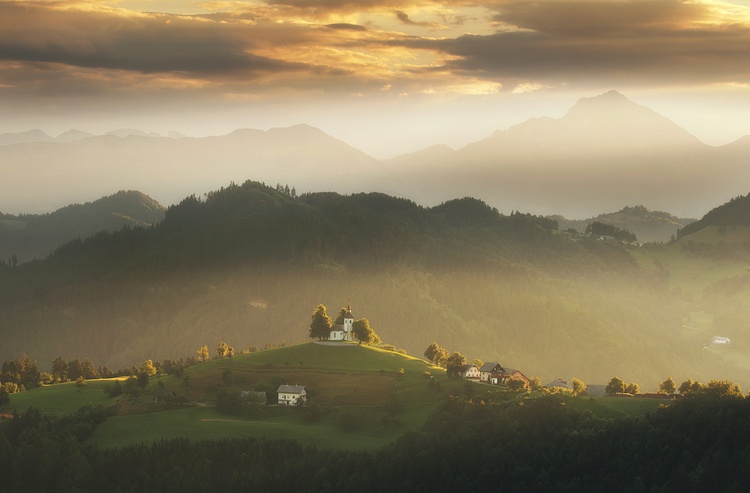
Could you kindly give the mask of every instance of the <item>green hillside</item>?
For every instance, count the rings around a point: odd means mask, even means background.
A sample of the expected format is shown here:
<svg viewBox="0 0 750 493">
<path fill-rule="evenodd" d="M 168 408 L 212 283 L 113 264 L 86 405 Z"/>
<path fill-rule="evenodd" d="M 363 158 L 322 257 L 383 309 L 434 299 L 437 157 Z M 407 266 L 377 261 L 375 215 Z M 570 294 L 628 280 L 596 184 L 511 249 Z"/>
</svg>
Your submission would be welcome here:
<svg viewBox="0 0 750 493">
<path fill-rule="evenodd" d="M 204 362 L 188 368 L 179 377 L 166 375 L 155 377 L 138 397 L 123 395 L 110 398 L 106 392 L 114 380 L 91 380 L 80 390 L 74 382 L 43 387 L 11 395 L 10 403 L 0 409 L 3 413 L 35 407 L 45 414 L 61 415 L 72 413 L 83 405 L 109 407 L 111 416 L 97 427 L 90 441 L 102 447 L 112 447 L 186 436 L 193 440 L 239 437 L 288 438 L 325 447 L 377 449 L 409 430 L 416 430 L 448 395 L 463 393 L 466 382 L 459 378 L 448 378 L 444 371 L 416 358 L 381 349 L 353 344 L 342 346 L 328 346 L 306 343 Z M 263 407 L 251 416 L 223 414 L 217 410 L 217 391 L 275 389 L 282 383 L 307 386 L 310 404 L 304 409 L 271 406 Z M 156 394 L 176 397 L 173 401 L 185 404 L 155 404 Z M 469 384 L 490 388 L 482 384 Z"/>
<path fill-rule="evenodd" d="M 86 442 L 104 449 L 185 437 L 192 441 L 246 438 L 291 439 L 306 445 L 335 449 L 378 450 L 407 432 L 420 430 L 427 421 L 452 395 L 510 401 L 542 397 L 541 392 L 530 395 L 510 393 L 504 388 L 447 376 L 444 370 L 431 366 L 421 359 L 381 349 L 353 344 L 334 346 L 306 343 L 204 362 L 188 368 L 178 376 L 162 375 L 152 377 L 147 387 L 140 393 L 110 397 L 107 391 L 114 383 L 114 379 L 90 380 L 80 389 L 73 382 L 46 386 L 12 395 L 10 403 L 0 408 L 0 413 L 21 412 L 33 406 L 46 415 L 61 416 L 75 414 L 81 406 L 103 406 L 108 417 L 96 426 Z M 305 385 L 310 400 L 305 408 L 267 405 L 253 407 L 243 414 L 222 412 L 218 400 L 220 393 L 264 388 L 270 393 L 282 383 Z M 560 396 L 571 408 L 584 409 L 606 419 L 641 415 L 658 407 L 664 401 L 648 399 L 595 399 Z M 156 403 L 156 395 L 162 396 L 162 403 Z"/>
</svg>

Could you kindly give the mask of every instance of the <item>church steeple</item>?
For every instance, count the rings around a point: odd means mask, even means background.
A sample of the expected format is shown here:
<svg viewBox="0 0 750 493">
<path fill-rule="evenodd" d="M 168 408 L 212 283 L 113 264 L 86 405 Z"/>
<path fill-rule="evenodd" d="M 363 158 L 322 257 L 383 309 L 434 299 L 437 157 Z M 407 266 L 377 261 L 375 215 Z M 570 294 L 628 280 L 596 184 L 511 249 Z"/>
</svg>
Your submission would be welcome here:
<svg viewBox="0 0 750 493">
<path fill-rule="evenodd" d="M 350 304 L 348 304 L 346 313 L 344 317 L 344 324 L 345 340 L 349 341 L 353 340 L 353 327 L 354 317 L 353 317 Z"/>
</svg>

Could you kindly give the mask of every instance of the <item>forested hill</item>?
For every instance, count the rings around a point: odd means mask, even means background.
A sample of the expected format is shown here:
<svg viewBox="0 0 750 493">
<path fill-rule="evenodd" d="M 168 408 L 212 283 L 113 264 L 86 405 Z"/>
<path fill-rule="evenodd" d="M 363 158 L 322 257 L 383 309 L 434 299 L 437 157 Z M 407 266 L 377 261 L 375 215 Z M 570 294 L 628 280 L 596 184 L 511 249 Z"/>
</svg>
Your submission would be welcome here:
<svg viewBox="0 0 750 493">
<path fill-rule="evenodd" d="M 552 219 L 558 221 L 559 229 L 564 230 L 572 228 L 580 232 L 584 232 L 589 224 L 596 222 L 610 224 L 621 229 L 627 230 L 635 234 L 639 242 L 666 242 L 673 238 L 678 229 L 695 221 L 695 219 L 679 218 L 665 212 L 650 210 L 640 204 L 632 207 L 625 207 L 616 212 L 603 214 L 588 219 L 578 220 L 573 220 L 560 216 L 548 216 Z"/>
<path fill-rule="evenodd" d="M 138 191 L 121 191 L 110 196 L 104 197 L 92 202 L 70 205 L 48 214 L 36 215 L 20 215 L 0 214 L 0 259 L 6 260 L 12 258 L 12 262 L 22 262 L 47 255 L 63 244 L 77 238 L 85 238 L 102 231 L 114 231 L 126 226 L 150 226 L 162 220 L 164 216 L 164 207 L 150 197 Z"/>
<path fill-rule="evenodd" d="M 682 228 L 677 234 L 678 239 L 697 232 L 709 226 L 750 226 L 750 194 L 736 197 L 727 203 L 715 208 L 710 211 L 701 219 Z"/>
<path fill-rule="evenodd" d="M 242 185 L 232 184 L 200 199 L 192 196 L 167 209 L 164 220 L 154 228 L 136 228 L 101 234 L 62 246 L 47 260 L 33 267 L 42 271 L 71 272 L 79 279 L 82 274 L 103 275 L 123 269 L 167 272 L 178 269 L 235 267 L 240 264 L 338 268 L 390 264 L 399 261 L 419 264 L 445 265 L 503 262 L 522 256 L 537 255 L 559 249 L 562 238 L 555 234 L 557 226 L 554 221 L 526 214 L 502 215 L 479 200 L 467 198 L 453 200 L 430 209 L 421 207 L 410 201 L 376 193 L 343 196 L 335 193 L 315 193 L 296 197 L 283 190 L 248 181 Z"/>
<path fill-rule="evenodd" d="M 146 359 L 177 358 L 192 354 L 199 347 L 225 341 L 240 351 L 255 344 L 307 341 L 311 310 L 321 302 L 332 312 L 350 303 L 356 317 L 366 317 L 383 340 L 418 355 L 433 341 L 472 360 L 497 361 L 545 380 L 575 376 L 589 383 L 608 382 L 614 374 L 645 386 L 663 381 L 671 373 L 676 378 L 730 378 L 741 383 L 750 380 L 742 371 L 715 360 L 679 330 L 688 307 L 676 292 L 666 289 L 663 273 L 641 268 L 626 245 L 559 232 L 555 221 L 522 213 L 502 214 L 478 200 L 462 197 L 428 209 L 413 202 L 376 193 L 342 196 L 331 192 L 298 196 L 291 190 L 248 182 L 229 186 L 200 198 L 190 197 L 170 208 L 157 226 L 127 228 L 68 243 L 47 258 L 14 266 L 0 263 L 0 359 L 9 360 L 26 352 L 45 368 L 55 357 L 86 358 L 113 368 L 135 365 Z"/>
</svg>

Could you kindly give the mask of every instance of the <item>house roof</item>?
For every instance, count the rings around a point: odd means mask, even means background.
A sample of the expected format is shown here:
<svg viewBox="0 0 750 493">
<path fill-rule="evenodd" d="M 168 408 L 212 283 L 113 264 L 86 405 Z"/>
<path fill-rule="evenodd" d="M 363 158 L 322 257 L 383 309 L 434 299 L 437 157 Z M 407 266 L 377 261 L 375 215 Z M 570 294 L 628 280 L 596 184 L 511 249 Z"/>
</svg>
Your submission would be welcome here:
<svg viewBox="0 0 750 493">
<path fill-rule="evenodd" d="M 465 372 L 472 368 L 477 366 L 473 364 L 465 364 L 467 365 L 463 365 L 460 370 L 461 372 Z"/>
<path fill-rule="evenodd" d="M 496 367 L 500 367 L 501 371 L 502 370 L 502 366 L 495 362 L 486 362 L 488 363 L 484 363 L 480 369 L 480 372 L 490 372 L 496 369 Z"/>
<path fill-rule="evenodd" d="M 305 386 L 293 385 L 280 385 L 276 393 L 284 393 L 299 394 L 306 393 Z"/>
</svg>

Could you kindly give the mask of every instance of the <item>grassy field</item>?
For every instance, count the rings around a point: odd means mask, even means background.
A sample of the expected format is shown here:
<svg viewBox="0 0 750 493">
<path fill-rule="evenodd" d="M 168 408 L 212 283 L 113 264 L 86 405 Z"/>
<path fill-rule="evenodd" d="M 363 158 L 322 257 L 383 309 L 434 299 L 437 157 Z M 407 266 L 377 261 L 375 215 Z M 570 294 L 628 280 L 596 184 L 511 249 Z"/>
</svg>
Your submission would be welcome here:
<svg viewBox="0 0 750 493">
<path fill-rule="evenodd" d="M 181 377 L 167 376 L 153 378 L 138 399 L 122 396 L 110 398 L 105 391 L 112 380 L 92 380 L 80 392 L 73 383 L 54 385 L 12 395 L 10 403 L 0 411 L 24 410 L 30 406 L 38 407 L 45 414 L 68 414 L 87 404 L 110 407 L 115 413 L 96 428 L 88 442 L 104 448 L 125 446 L 179 437 L 188 437 L 193 440 L 245 437 L 294 439 L 308 445 L 357 450 L 375 450 L 397 438 L 407 431 L 419 429 L 449 394 L 496 392 L 498 387 L 447 377 L 444 371 L 416 358 L 374 348 L 354 345 L 344 346 L 326 346 L 311 343 L 267 350 L 220 360 L 211 360 L 186 369 Z M 244 390 L 279 382 L 306 385 L 311 403 L 306 408 L 263 406 L 252 418 L 222 414 L 217 411 L 214 401 L 219 388 Z M 569 405 L 589 409 L 595 414 L 604 417 L 630 416 L 654 409 L 661 403 L 643 399 L 597 399 L 565 397 Z M 186 397 L 191 404 L 170 407 L 154 403 L 156 392 Z M 509 394 L 507 399 L 521 399 L 523 394 Z"/>
<path fill-rule="evenodd" d="M 105 392 L 106 387 L 112 385 L 113 379 L 86 380 L 86 385 L 79 391 L 74 382 L 71 382 L 41 387 L 27 391 L 10 395 L 10 403 L 0 407 L 0 413 L 11 413 L 14 409 L 21 413 L 32 406 L 40 409 L 43 413 L 57 415 L 71 413 L 86 405 L 107 407 L 115 403 L 116 399 L 108 396 Z"/>
</svg>

